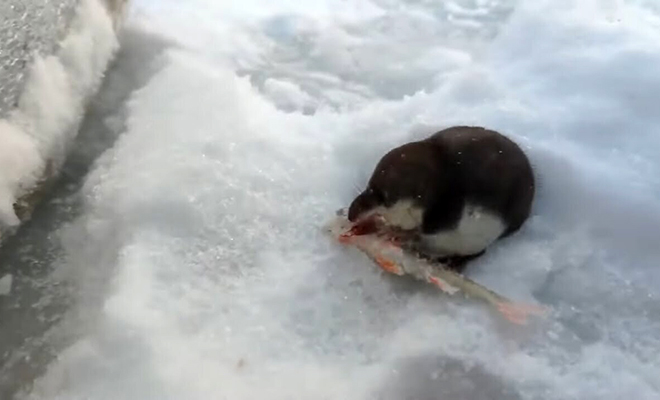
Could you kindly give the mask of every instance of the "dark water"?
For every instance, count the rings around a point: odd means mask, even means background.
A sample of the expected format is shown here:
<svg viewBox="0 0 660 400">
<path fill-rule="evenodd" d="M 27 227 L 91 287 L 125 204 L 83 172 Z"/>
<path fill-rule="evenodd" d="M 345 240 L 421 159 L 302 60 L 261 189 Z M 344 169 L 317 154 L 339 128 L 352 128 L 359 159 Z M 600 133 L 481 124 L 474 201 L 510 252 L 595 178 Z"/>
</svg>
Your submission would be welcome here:
<svg viewBox="0 0 660 400">
<path fill-rule="evenodd" d="M 59 179 L 34 212 L 31 220 L 19 229 L 16 235 L 5 241 L 0 251 L 0 278 L 10 273 L 13 278 L 11 294 L 0 297 L 0 399 L 9 400 L 20 390 L 30 386 L 31 382 L 42 372 L 47 364 L 70 339 L 70 332 L 64 333 L 60 323 L 73 302 L 71 283 L 57 277 L 53 272 L 64 256 L 61 228 L 78 217 L 84 210 L 84 202 L 80 192 L 86 176 L 99 156 L 109 149 L 125 129 L 127 109 L 126 104 L 132 92 L 146 84 L 158 67 L 158 57 L 170 44 L 157 37 L 127 27 L 121 38 L 122 47 L 108 72 L 101 88 L 87 110 L 78 135 Z"/>
</svg>

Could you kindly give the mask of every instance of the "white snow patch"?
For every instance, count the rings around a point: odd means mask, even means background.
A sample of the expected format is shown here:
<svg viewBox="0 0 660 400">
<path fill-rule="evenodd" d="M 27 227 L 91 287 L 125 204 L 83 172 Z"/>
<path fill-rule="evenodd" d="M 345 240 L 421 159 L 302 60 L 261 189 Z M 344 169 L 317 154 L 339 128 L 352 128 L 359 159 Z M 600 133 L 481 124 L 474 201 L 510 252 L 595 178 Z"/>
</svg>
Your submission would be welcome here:
<svg viewBox="0 0 660 400">
<path fill-rule="evenodd" d="M 273 103 L 286 110 L 293 110 L 302 111 L 306 108 L 315 108 L 315 102 L 312 97 L 305 92 L 300 86 L 292 82 L 272 78 L 268 78 L 264 83 L 264 93 L 270 98 Z"/>
<path fill-rule="evenodd" d="M 0 149 L 0 223 L 12 226 L 18 225 L 19 221 L 13 210 L 13 204 L 15 200 L 16 193 L 19 191 L 21 183 L 26 184 L 30 184 L 37 180 L 37 170 L 42 161 L 34 141 L 32 140 L 22 131 L 6 121 L 0 119 L 0 132 L 2 143 Z"/>
</svg>

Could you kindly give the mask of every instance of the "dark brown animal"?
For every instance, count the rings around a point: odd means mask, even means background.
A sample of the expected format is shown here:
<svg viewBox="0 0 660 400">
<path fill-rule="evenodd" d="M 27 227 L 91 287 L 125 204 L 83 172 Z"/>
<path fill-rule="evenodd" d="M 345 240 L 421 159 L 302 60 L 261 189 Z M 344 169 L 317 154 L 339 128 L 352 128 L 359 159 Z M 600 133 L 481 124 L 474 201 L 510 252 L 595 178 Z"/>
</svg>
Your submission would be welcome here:
<svg viewBox="0 0 660 400">
<path fill-rule="evenodd" d="M 423 255 L 438 259 L 461 272 L 468 261 L 483 255 L 487 247 L 497 240 L 508 236 L 519 230 L 529 216 L 535 192 L 535 180 L 531 165 L 526 155 L 518 145 L 500 133 L 480 127 L 458 126 L 442 130 L 423 140 L 407 143 L 388 152 L 377 164 L 365 190 L 354 199 L 349 208 L 349 219 L 354 222 L 378 214 L 385 218 L 388 225 L 414 238 L 413 247 Z"/>
</svg>

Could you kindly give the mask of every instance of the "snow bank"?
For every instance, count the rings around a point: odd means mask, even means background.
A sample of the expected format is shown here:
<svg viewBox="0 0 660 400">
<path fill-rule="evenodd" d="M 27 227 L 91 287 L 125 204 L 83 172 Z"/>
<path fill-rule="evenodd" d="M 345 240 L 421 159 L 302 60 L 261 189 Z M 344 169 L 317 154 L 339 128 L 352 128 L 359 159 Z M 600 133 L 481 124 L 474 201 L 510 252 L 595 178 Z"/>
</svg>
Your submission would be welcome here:
<svg viewBox="0 0 660 400">
<path fill-rule="evenodd" d="M 63 351 L 27 398 L 40 399 L 401 399 L 413 394 L 432 399 L 457 395 L 472 399 L 657 399 L 660 395 L 660 324 L 657 228 L 660 224 L 659 116 L 660 15 L 640 2 L 605 2 L 576 0 L 524 1 L 512 5 L 456 0 L 442 13 L 425 2 L 371 1 L 368 16 L 359 19 L 344 1 L 309 1 L 298 14 L 291 4 L 283 14 L 271 5 L 252 13 L 256 2 L 143 1 L 143 11 L 157 16 L 150 26 L 172 36 L 175 31 L 183 49 L 169 52 L 166 67 L 133 97 L 127 132 L 99 163 L 86 184 L 87 214 L 71 227 L 66 273 L 97 267 L 113 273 L 98 309 L 86 327 L 71 326 L 75 344 Z M 419 285 L 384 275 L 361 255 L 330 243 L 319 229 L 334 210 L 347 204 L 384 150 L 439 127 L 458 123 L 484 125 L 503 131 L 523 145 L 535 165 L 540 187 L 532 218 L 519 234 L 497 246 L 470 268 L 472 277 L 517 300 L 544 303 L 554 310 L 548 319 L 523 330 L 506 326 L 478 305 L 442 296 Z M 109 265 L 91 266 L 88 255 L 107 250 L 110 239 L 120 247 Z M 87 282 L 80 282 L 80 309 L 89 311 Z"/>
<path fill-rule="evenodd" d="M 42 189 L 46 182 L 55 176 L 66 155 L 68 148 L 75 136 L 88 99 L 98 89 L 105 71 L 118 47 L 115 28 L 120 26 L 123 0 L 119 1 L 112 0 L 104 4 L 101 0 L 82 0 L 77 7 L 67 32 L 54 54 L 43 56 L 37 55 L 28 71 L 28 76 L 16 108 L 4 119 L 0 120 L 0 229 L 5 234 L 14 228 L 25 218 L 37 200 L 34 194 Z M 110 9 L 118 14 L 108 14 Z"/>
</svg>

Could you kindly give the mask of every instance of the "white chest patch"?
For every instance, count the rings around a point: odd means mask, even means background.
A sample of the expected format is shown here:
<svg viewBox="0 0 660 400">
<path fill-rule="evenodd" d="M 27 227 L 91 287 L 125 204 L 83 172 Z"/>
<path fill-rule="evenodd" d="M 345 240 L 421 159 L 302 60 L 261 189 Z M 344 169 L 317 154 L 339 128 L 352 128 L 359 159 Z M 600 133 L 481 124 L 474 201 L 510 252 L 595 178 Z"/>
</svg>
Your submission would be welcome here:
<svg viewBox="0 0 660 400">
<path fill-rule="evenodd" d="M 381 214 L 389 225 L 408 230 L 417 228 L 421 225 L 422 221 L 423 212 L 421 208 L 416 207 L 412 201 L 399 201 L 392 206 L 387 208 L 382 206 L 376 208 L 369 214 Z"/>
<path fill-rule="evenodd" d="M 472 205 L 468 205 L 464 207 L 460 221 L 454 229 L 440 232 L 433 235 L 424 235 L 422 238 L 424 246 L 430 251 L 440 256 L 445 255 L 470 255 L 478 253 L 483 250 L 497 239 L 505 231 L 505 226 L 501 218 L 478 207 Z"/>
</svg>

